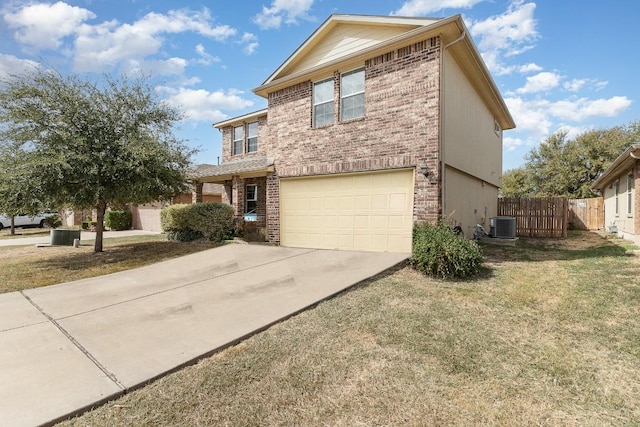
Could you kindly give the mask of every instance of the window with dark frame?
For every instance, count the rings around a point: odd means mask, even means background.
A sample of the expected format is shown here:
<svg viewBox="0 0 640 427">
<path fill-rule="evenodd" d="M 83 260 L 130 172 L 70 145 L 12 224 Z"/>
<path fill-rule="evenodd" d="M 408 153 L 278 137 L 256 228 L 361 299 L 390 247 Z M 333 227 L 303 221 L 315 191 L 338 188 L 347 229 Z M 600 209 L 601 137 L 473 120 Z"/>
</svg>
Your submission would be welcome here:
<svg viewBox="0 0 640 427">
<path fill-rule="evenodd" d="M 358 69 L 341 75 L 341 105 L 340 109 L 341 115 L 341 121 L 346 121 L 362 117 L 364 116 L 365 73 L 364 69 Z"/>
<path fill-rule="evenodd" d="M 244 125 L 234 127 L 233 132 L 233 136 L 232 155 L 239 155 L 243 153 L 244 139 Z"/>
<path fill-rule="evenodd" d="M 314 83 L 313 90 L 313 114 L 312 123 L 313 127 L 321 127 L 334 123 L 334 83 L 333 78 L 329 79 Z"/>
<path fill-rule="evenodd" d="M 258 121 L 252 122 L 247 124 L 247 152 L 249 153 L 258 151 Z"/>
</svg>

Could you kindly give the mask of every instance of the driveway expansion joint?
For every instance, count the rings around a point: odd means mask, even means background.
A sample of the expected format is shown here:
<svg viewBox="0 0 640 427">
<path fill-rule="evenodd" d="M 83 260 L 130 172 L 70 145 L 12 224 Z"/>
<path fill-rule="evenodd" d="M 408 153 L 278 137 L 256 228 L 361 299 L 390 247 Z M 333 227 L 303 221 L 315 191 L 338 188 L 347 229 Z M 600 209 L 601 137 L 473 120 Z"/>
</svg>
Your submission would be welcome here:
<svg viewBox="0 0 640 427">
<path fill-rule="evenodd" d="M 140 300 L 165 293 L 171 292 L 175 290 L 190 287 L 207 281 L 211 279 L 211 277 L 206 277 L 201 279 L 195 280 L 176 286 L 151 293 L 105 305 L 88 310 L 67 315 L 59 318 L 59 320 L 67 319 L 119 305 L 129 303 L 133 301 Z M 258 264 L 214 276 L 217 279 L 241 272 L 262 267 L 266 265 L 280 262 L 312 253 L 317 252 L 319 249 L 310 249 L 301 253 L 300 253 Z M 41 310 L 43 314 L 52 321 L 54 320 Z M 39 307 L 29 300 L 27 296 L 23 294 L 35 307 L 39 309 Z"/>
<path fill-rule="evenodd" d="M 28 296 L 22 291 L 19 293 L 35 308 L 52 324 L 79 350 L 118 387 L 124 392 L 127 388 L 121 383 L 119 381 L 113 373 L 109 372 L 107 368 L 103 365 L 79 342 L 61 325 Z"/>
</svg>

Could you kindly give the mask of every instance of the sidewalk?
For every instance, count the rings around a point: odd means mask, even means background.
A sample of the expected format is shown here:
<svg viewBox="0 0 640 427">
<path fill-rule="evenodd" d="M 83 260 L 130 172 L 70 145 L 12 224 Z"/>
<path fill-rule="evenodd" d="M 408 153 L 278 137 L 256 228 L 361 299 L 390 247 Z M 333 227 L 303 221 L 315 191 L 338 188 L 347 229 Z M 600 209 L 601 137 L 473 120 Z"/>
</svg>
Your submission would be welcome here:
<svg viewBox="0 0 640 427">
<path fill-rule="evenodd" d="M 95 278 L 0 295 L 0 424 L 7 426 L 49 425 L 108 400 L 242 340 L 263 329 L 404 261 L 408 254 L 335 251 L 252 245 L 230 244 L 149 266 Z"/>
<path fill-rule="evenodd" d="M 38 245 L 43 244 L 49 244 L 51 240 L 49 236 L 39 236 L 37 237 L 20 237 L 4 239 L 0 239 L 0 247 L 5 246 Z M 155 234 L 161 234 L 158 232 L 139 230 L 125 230 L 121 231 L 105 231 L 102 238 L 111 238 L 131 236 Z M 81 241 L 94 240 L 96 233 L 94 232 L 82 230 L 81 233 Z"/>
</svg>

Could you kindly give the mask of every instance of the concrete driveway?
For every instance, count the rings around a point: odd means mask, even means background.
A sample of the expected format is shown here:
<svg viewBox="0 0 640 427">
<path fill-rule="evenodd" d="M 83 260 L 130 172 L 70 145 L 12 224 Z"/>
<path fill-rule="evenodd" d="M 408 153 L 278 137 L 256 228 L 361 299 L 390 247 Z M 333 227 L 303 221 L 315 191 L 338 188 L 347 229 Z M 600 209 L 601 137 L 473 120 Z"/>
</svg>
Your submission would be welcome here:
<svg viewBox="0 0 640 427">
<path fill-rule="evenodd" d="M 408 254 L 371 253 L 288 248 L 257 245 L 230 244 L 225 246 L 129 271 L 42 288 L 0 295 L 0 416 L 5 426 L 28 426 L 50 423 L 114 397 L 245 338 L 274 323 L 396 265 L 407 258 Z"/>
</svg>

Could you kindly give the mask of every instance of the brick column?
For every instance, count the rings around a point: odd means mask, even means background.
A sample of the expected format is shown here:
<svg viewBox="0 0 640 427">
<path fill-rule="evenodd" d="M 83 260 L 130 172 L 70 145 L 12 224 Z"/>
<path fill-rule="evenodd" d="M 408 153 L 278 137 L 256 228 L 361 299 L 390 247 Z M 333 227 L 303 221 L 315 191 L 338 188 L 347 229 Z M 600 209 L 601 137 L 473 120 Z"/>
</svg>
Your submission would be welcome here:
<svg viewBox="0 0 640 427">
<path fill-rule="evenodd" d="M 203 199 L 202 192 L 203 194 L 203 183 L 195 181 L 194 183 L 193 181 L 192 198 L 192 203 L 202 203 Z"/>
<path fill-rule="evenodd" d="M 232 181 L 232 206 L 234 210 L 234 215 L 237 217 L 243 217 L 244 211 L 244 180 L 237 176 L 233 176 Z"/>
<path fill-rule="evenodd" d="M 275 172 L 266 178 L 266 202 L 267 224 L 267 240 L 272 243 L 276 244 L 280 244 L 280 223 L 279 200 L 279 178 Z"/>
</svg>

